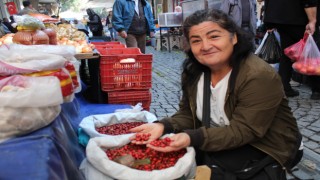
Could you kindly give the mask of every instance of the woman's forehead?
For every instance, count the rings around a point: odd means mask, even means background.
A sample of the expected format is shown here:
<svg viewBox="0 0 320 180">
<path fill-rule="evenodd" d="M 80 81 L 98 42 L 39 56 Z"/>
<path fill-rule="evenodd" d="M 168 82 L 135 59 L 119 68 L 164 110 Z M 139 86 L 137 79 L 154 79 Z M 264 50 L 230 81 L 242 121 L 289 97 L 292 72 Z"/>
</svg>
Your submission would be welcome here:
<svg viewBox="0 0 320 180">
<path fill-rule="evenodd" d="M 190 28 L 190 32 L 189 32 L 190 34 L 195 33 L 200 33 L 214 31 L 222 32 L 223 31 L 227 31 L 221 27 L 218 23 L 210 21 L 205 21 L 201 23 L 193 26 Z"/>
</svg>

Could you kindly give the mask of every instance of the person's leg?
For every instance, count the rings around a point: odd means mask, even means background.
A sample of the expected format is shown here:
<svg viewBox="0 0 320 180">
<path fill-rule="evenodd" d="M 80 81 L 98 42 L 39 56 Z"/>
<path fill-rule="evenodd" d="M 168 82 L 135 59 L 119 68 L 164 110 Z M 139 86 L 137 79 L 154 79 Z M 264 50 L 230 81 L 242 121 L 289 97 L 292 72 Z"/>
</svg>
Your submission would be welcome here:
<svg viewBox="0 0 320 180">
<path fill-rule="evenodd" d="M 146 34 L 141 34 L 143 35 L 136 35 L 137 39 L 138 47 L 139 47 L 141 52 L 144 53 L 145 53 L 146 45 Z"/>
<path fill-rule="evenodd" d="M 304 26 L 284 26 L 280 25 L 276 27 L 280 35 L 281 43 L 281 48 L 284 49 L 293 44 L 299 41 L 303 36 L 305 28 Z M 299 94 L 299 92 L 295 90 L 293 90 L 290 84 L 291 77 L 293 72 L 292 65 L 293 64 L 292 60 L 285 55 L 283 54 L 280 60 L 279 67 L 279 74 L 281 77 L 285 92 L 288 97 L 292 97 L 300 95 Z"/>
<path fill-rule="evenodd" d="M 114 35 L 113 34 L 115 41 L 118 41 L 118 37 L 117 32 L 114 28 L 112 28 Z"/>
<path fill-rule="evenodd" d="M 309 76 L 309 82 L 311 87 L 312 93 L 310 98 L 314 100 L 320 100 L 320 76 Z M 320 50 L 320 33 L 318 28 L 317 28 L 313 35 L 314 40 Z"/>
<path fill-rule="evenodd" d="M 138 47 L 138 45 L 137 40 L 135 35 L 131 34 L 127 34 L 127 38 L 125 40 L 127 48 L 128 47 Z"/>
<path fill-rule="evenodd" d="M 113 29 L 114 28 L 109 28 L 110 35 L 111 39 L 112 42 L 114 39 L 113 32 L 114 34 Z"/>
</svg>

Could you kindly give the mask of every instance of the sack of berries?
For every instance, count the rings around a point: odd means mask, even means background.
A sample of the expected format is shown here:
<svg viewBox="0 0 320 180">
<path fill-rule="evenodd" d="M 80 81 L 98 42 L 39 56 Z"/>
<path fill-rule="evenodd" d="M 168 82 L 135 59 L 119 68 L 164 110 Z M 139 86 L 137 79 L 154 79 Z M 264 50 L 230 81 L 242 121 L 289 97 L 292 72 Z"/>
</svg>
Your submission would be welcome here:
<svg viewBox="0 0 320 180">
<path fill-rule="evenodd" d="M 104 179 L 126 179 L 153 180 L 176 179 L 182 178 L 186 179 L 190 179 L 194 177 L 196 168 L 195 155 L 195 150 L 191 147 L 177 151 L 164 153 L 156 151 L 144 145 L 138 145 L 131 143 L 125 143 L 117 145 L 116 146 L 105 137 L 98 137 L 90 139 L 86 149 L 87 162 L 85 163 L 92 168 L 81 167 L 82 170 L 87 169 L 84 171 L 87 179 L 96 179 L 104 174 Z M 164 138 L 156 140 L 155 144 L 166 144 L 168 139 Z M 89 172 L 93 170 L 92 167 L 101 172 L 101 174 L 96 174 Z"/>
<path fill-rule="evenodd" d="M 96 137 L 106 137 L 110 141 L 114 141 L 115 145 L 123 143 L 127 143 L 131 140 L 128 139 L 134 134 L 130 132 L 129 133 L 129 129 L 136 127 L 145 123 L 150 123 L 157 120 L 156 116 L 151 113 L 146 111 L 132 112 L 128 111 L 124 112 L 119 111 L 114 113 L 97 115 L 92 115 L 84 118 L 78 126 L 83 129 L 85 133 L 91 137 L 89 138 Z"/>
</svg>

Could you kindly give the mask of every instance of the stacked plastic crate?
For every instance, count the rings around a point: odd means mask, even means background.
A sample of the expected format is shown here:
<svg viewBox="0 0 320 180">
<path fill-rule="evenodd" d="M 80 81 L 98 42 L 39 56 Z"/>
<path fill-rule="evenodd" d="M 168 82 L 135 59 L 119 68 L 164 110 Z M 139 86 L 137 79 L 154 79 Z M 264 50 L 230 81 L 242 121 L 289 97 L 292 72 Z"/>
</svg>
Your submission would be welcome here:
<svg viewBox="0 0 320 180">
<path fill-rule="evenodd" d="M 98 45 L 97 48 L 100 54 L 100 73 L 101 85 L 102 91 L 106 92 L 108 97 L 108 104 L 128 104 L 135 105 L 140 102 L 142 103 L 142 107 L 149 112 L 151 101 L 151 92 L 150 92 L 152 84 L 152 61 L 153 57 L 152 54 L 142 54 L 139 48 L 133 48 L 119 47 L 119 44 L 109 45 L 111 44 L 106 45 Z"/>
</svg>

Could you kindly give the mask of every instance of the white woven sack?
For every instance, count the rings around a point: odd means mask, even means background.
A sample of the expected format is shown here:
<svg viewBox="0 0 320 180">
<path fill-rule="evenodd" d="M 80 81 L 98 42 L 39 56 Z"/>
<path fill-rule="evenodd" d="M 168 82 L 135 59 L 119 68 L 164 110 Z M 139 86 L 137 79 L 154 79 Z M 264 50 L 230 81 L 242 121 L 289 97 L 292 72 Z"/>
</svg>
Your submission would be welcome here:
<svg viewBox="0 0 320 180">
<path fill-rule="evenodd" d="M 133 169 L 110 160 L 107 156 L 104 150 L 111 148 L 120 147 L 126 144 L 126 143 L 116 146 L 106 138 L 102 137 L 97 137 L 89 140 L 86 150 L 87 161 L 88 160 L 92 166 L 107 176 L 115 179 L 128 180 L 164 180 L 177 179 L 183 176 L 189 178 L 194 176 L 196 166 L 195 159 L 195 150 L 191 147 L 187 147 L 187 153 L 182 157 L 178 160 L 175 166 L 161 170 L 145 171 Z M 89 180 L 94 179 L 94 177 L 88 177 Z"/>
</svg>

